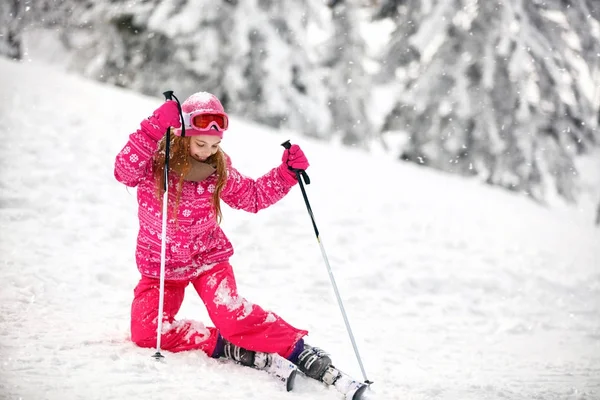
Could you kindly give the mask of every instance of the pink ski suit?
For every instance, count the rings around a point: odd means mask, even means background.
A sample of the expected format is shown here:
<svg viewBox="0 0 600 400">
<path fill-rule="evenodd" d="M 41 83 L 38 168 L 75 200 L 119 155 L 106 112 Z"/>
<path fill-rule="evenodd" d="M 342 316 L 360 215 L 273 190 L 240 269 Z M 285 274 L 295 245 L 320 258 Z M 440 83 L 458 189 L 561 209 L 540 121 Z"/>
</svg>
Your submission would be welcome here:
<svg viewBox="0 0 600 400">
<path fill-rule="evenodd" d="M 176 220 L 169 215 L 167 226 L 164 310 L 161 342 L 162 349 L 175 352 L 196 349 L 204 350 L 211 357 L 214 353 L 219 333 L 233 344 L 251 350 L 276 353 L 288 358 L 296 343 L 308 332 L 293 327 L 276 314 L 263 309 L 238 295 L 233 270 L 228 261 L 233 253 L 232 245 L 217 223 L 210 198 L 215 189 L 216 173 L 201 182 L 185 181 L 177 210 Z M 114 174 L 118 181 L 128 186 L 137 188 L 139 227 L 136 251 L 136 264 L 142 276 L 135 290 L 131 314 L 131 339 L 143 348 L 156 346 L 156 339 L 161 251 L 162 209 L 156 195 L 156 189 L 152 168 L 152 156 L 167 128 L 155 115 L 142 122 L 140 129 L 130 135 L 128 142 L 116 157 Z M 239 173 L 227 159 L 227 182 L 221 194 L 222 200 L 233 208 L 255 213 L 277 202 L 290 191 L 292 184 L 282 176 L 283 172 L 276 167 L 263 176 L 254 180 Z M 185 288 L 190 282 L 203 301 L 216 328 L 204 327 L 201 323 L 187 320 L 176 321 L 175 317 L 183 301 Z M 172 175 L 169 179 L 169 194 L 168 205 L 170 211 L 176 200 L 175 188 L 178 182 Z"/>
</svg>

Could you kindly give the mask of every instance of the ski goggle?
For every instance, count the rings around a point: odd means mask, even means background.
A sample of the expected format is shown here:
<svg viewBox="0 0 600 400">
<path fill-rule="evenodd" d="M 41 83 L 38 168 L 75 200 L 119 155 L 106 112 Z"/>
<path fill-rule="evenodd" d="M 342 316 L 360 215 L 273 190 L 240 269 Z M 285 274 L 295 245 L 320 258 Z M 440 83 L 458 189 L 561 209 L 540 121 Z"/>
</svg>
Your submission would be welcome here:
<svg viewBox="0 0 600 400">
<path fill-rule="evenodd" d="M 215 127 L 219 130 L 224 131 L 228 129 L 228 118 L 226 114 L 216 113 L 208 113 L 200 111 L 194 111 L 190 113 L 183 113 L 183 119 L 186 129 L 193 129 L 201 131 L 206 131 Z"/>
</svg>

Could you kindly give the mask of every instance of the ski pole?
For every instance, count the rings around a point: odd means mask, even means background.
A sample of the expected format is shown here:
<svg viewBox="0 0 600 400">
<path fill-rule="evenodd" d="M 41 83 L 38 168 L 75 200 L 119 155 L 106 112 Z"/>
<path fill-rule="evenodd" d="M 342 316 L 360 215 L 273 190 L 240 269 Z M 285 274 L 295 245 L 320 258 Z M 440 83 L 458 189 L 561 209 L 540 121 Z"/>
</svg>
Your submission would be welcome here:
<svg viewBox="0 0 600 400">
<path fill-rule="evenodd" d="M 356 343 L 347 315 L 345 311 L 341 297 L 331 268 L 322 242 L 308 198 L 304 185 L 303 180 L 307 185 L 310 184 L 310 180 L 305 170 L 290 168 L 295 173 L 311 220 L 315 233 L 328 273 L 337 301 L 345 323 L 346 328 L 350 338 L 356 357 L 362 373 L 365 383 L 369 385 L 374 383 L 368 379 Z M 291 146 L 289 139 L 280 145 L 289 150 Z"/>
<path fill-rule="evenodd" d="M 161 347 L 162 320 L 164 305 L 164 291 L 165 277 L 166 255 L 166 242 L 167 224 L 168 202 L 168 178 L 169 168 L 170 146 L 170 133 L 171 129 L 169 126 L 166 131 L 164 181 L 164 189 L 162 211 L 161 253 L 160 276 L 158 313 L 157 322 L 157 332 L 156 353 L 152 356 L 158 360 L 164 358 L 160 351 Z M 185 136 L 185 126 L 184 128 L 181 106 L 178 99 L 174 96 L 173 91 L 167 91 L 163 93 L 166 100 L 170 100 L 174 97 L 177 102 L 182 123 L 182 136 Z"/>
</svg>

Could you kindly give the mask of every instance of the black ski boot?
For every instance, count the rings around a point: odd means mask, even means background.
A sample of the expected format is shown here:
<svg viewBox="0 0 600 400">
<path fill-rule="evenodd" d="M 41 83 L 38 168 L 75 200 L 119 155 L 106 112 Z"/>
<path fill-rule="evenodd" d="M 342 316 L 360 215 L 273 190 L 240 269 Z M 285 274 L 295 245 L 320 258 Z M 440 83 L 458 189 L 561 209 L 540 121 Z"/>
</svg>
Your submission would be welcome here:
<svg viewBox="0 0 600 400">
<path fill-rule="evenodd" d="M 331 359 L 327 353 L 321 349 L 304 344 L 304 350 L 299 354 L 297 363 L 298 369 L 311 378 L 322 381 L 323 376 L 332 363 Z"/>
<path fill-rule="evenodd" d="M 224 339 L 223 356 L 238 362 L 244 366 L 255 367 L 255 358 L 256 352 L 239 347 Z"/>
</svg>

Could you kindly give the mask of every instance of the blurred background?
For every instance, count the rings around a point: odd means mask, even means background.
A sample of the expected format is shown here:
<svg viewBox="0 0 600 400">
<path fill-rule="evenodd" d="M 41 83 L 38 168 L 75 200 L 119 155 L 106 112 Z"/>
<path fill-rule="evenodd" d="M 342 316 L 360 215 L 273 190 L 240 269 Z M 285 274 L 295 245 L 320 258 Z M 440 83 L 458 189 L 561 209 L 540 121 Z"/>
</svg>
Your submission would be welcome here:
<svg viewBox="0 0 600 400">
<path fill-rule="evenodd" d="M 354 147 L 474 179 L 517 192 L 544 206 L 575 206 L 592 222 L 600 226 L 600 0 L 327 0 L 126 0 L 1 0 L 0 5 L 0 56 L 12 59 L 52 64 L 87 77 L 157 97 L 170 88 L 182 99 L 197 91 L 210 91 L 219 97 L 230 114 L 326 141 Z"/>
</svg>

